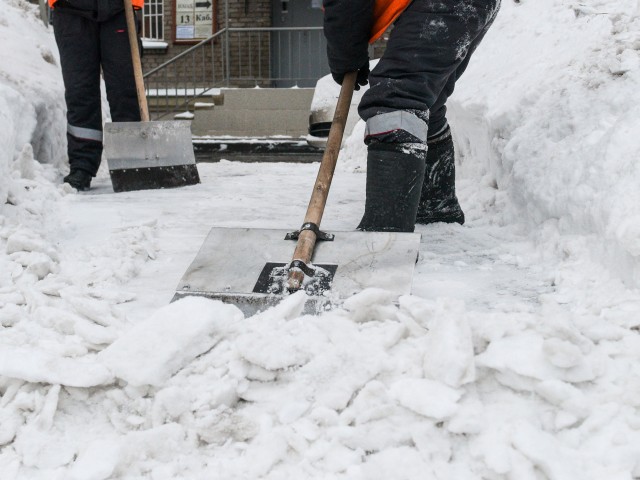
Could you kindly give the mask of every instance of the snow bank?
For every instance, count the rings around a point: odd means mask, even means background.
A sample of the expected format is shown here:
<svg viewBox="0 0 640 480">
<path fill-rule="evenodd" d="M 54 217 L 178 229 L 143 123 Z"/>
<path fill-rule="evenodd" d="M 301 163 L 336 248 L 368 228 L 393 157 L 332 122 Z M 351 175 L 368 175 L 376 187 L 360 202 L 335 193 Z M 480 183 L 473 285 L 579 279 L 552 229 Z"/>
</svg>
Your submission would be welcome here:
<svg viewBox="0 0 640 480">
<path fill-rule="evenodd" d="M 519 2 L 505 1 L 497 21 L 479 49 L 450 102 L 451 121 L 455 128 L 462 177 L 495 186 L 497 195 L 490 201 L 505 207 L 503 223 L 525 222 L 534 235 L 548 239 L 551 233 L 588 236 L 592 258 L 602 260 L 613 272 L 636 285 L 640 285 L 640 191 L 637 187 L 640 182 L 640 93 L 640 57 L 638 52 L 640 21 L 636 0 L 594 0 L 579 3 L 555 0 L 526 0 Z M 517 24 L 526 24 L 526 28 L 513 28 Z M 563 248 L 558 240 L 555 249 Z"/>
<path fill-rule="evenodd" d="M 9 184 L 15 172 L 14 163 L 27 144 L 33 149 L 33 157 L 42 162 L 60 165 L 66 160 L 64 133 L 66 126 L 64 92 L 57 54 L 52 32 L 46 28 L 40 19 L 38 6 L 23 0 L 0 0 L 2 15 L 0 19 L 0 93 L 0 160 L 0 205 L 4 204 L 9 194 Z"/>
</svg>

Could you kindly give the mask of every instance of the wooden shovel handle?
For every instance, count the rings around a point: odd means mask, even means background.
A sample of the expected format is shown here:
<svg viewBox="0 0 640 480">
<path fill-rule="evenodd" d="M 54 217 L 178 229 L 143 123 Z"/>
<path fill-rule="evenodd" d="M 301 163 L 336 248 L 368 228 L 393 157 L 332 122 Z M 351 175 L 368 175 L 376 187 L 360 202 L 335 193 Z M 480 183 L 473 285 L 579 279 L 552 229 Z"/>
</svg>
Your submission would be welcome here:
<svg viewBox="0 0 640 480">
<path fill-rule="evenodd" d="M 345 75 L 338 100 L 325 149 L 319 170 L 305 217 L 304 223 L 313 223 L 319 227 L 322 218 L 341 145 L 358 72 L 350 72 Z M 304 230 L 300 232 L 292 261 L 299 260 L 306 264 L 310 263 L 314 250 L 317 238 L 315 232 L 311 230 Z M 301 288 L 305 273 L 298 269 L 290 269 L 288 277 L 288 288 L 293 291 Z"/>
<path fill-rule="evenodd" d="M 144 84 L 140 55 L 138 44 L 137 30 L 135 25 L 134 12 L 131 0 L 124 0 L 124 6 L 128 33 L 132 60 L 138 100 L 141 118 L 142 122 L 149 122 L 149 117 L 147 99 Z"/>
</svg>

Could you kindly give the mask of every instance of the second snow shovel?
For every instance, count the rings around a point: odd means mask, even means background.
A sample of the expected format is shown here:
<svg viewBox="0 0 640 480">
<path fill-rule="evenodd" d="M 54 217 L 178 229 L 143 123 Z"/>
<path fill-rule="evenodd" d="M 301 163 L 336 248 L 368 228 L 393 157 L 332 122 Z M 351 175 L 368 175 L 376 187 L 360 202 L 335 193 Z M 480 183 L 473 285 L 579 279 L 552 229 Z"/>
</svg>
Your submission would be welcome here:
<svg viewBox="0 0 640 480">
<path fill-rule="evenodd" d="M 237 305 L 248 316 L 276 304 L 286 296 L 302 288 L 308 295 L 304 313 L 318 313 L 339 303 L 366 288 L 377 287 L 398 295 L 409 294 L 421 236 L 415 233 L 371 232 L 339 232 L 327 233 L 320 231 L 320 225 L 341 144 L 357 73 L 353 72 L 345 76 L 325 150 L 302 227 L 297 231 L 239 228 L 212 228 L 196 257 L 179 283 L 174 300 L 190 295 L 203 296 Z"/>
<path fill-rule="evenodd" d="M 113 186 L 115 192 L 176 187 L 196 184 L 200 182 L 193 149 L 190 122 L 186 121 L 150 121 L 139 53 L 133 9 L 131 0 L 124 0 L 126 20 L 141 118 L 142 122 L 114 122 L 106 124 L 104 130 L 104 147 Z"/>
</svg>

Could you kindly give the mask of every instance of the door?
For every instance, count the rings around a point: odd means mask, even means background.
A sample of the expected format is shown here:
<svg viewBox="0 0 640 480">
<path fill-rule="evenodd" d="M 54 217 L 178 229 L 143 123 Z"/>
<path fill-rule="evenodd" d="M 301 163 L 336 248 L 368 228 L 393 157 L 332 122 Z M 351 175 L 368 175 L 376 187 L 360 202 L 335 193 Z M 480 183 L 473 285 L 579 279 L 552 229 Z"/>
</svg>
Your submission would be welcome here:
<svg viewBox="0 0 640 480">
<path fill-rule="evenodd" d="M 323 21 L 322 0 L 272 0 L 272 27 L 290 29 L 271 32 L 271 75 L 274 80 L 274 86 L 279 87 L 315 87 L 317 79 L 329 73 L 326 51 L 326 43 L 322 29 L 310 30 L 305 30 L 304 27 L 322 27 Z"/>
</svg>

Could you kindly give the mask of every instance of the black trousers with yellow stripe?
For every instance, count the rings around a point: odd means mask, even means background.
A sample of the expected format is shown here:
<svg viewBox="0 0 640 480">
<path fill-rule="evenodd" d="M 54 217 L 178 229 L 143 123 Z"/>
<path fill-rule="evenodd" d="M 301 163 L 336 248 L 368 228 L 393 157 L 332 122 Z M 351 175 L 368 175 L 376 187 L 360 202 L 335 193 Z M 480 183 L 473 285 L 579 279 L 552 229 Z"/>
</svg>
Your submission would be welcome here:
<svg viewBox="0 0 640 480">
<path fill-rule="evenodd" d="M 102 70 L 112 121 L 140 121 L 140 116 L 125 17 L 123 10 L 105 19 L 86 11 L 78 11 L 63 7 L 56 7 L 53 13 L 53 22 L 54 32 L 60 55 L 67 110 L 67 131 L 69 164 L 72 170 L 81 169 L 95 176 L 100 164 L 102 152 L 102 122 L 100 76 Z"/>
</svg>

